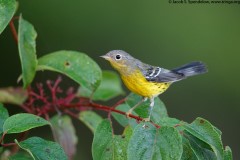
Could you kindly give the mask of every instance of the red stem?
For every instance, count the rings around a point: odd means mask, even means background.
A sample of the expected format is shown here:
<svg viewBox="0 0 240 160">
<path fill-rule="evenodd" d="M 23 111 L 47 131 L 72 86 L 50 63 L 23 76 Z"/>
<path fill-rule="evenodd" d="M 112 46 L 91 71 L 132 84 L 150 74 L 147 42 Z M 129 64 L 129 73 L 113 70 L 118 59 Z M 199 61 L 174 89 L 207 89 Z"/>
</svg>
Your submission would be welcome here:
<svg viewBox="0 0 240 160">
<path fill-rule="evenodd" d="M 66 105 L 62 106 L 62 107 L 66 109 L 69 108 L 87 107 L 95 108 L 96 109 L 105 111 L 109 112 L 110 111 L 118 113 L 124 115 L 125 115 L 127 114 L 123 111 L 122 111 L 115 109 L 112 107 L 107 106 L 91 102 L 90 102 L 86 104 L 78 104 L 80 103 Z M 133 118 L 137 120 L 141 121 L 144 119 L 142 118 L 141 117 L 130 114 L 129 117 Z"/>
<path fill-rule="evenodd" d="M 4 144 L 0 144 L 4 147 L 15 146 L 17 144 L 15 143 L 8 143 Z"/>
<path fill-rule="evenodd" d="M 14 18 L 10 21 L 9 25 L 15 41 L 18 45 L 18 35 L 16 29 L 14 25 Z"/>
</svg>

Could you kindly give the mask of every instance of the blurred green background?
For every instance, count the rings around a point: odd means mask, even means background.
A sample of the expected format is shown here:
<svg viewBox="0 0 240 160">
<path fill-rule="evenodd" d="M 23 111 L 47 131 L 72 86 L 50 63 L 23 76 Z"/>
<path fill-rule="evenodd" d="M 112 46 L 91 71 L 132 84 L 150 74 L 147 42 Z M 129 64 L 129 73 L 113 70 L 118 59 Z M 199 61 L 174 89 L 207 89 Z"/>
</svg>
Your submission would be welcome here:
<svg viewBox="0 0 240 160">
<path fill-rule="evenodd" d="M 103 1 L 75 0 L 68 1 L 50 0 L 37 0 L 33 1 L 20 1 L 18 13 L 22 13 L 24 18 L 33 24 L 38 33 L 37 44 L 37 51 L 38 57 L 51 52 L 59 50 L 75 50 L 87 53 L 91 57 L 100 65 L 102 69 L 112 69 L 109 64 L 99 57 L 110 50 L 117 49 L 123 49 L 144 62 L 170 69 L 191 61 L 200 60 L 204 62 L 208 65 L 209 71 L 207 74 L 195 77 L 176 83 L 166 92 L 160 97 L 166 105 L 170 116 L 189 122 L 200 116 L 207 119 L 216 126 L 223 132 L 222 138 L 225 145 L 229 145 L 233 151 L 234 159 L 240 159 L 239 145 L 240 143 L 240 89 L 239 85 L 240 79 L 240 31 L 240 5 L 234 4 L 169 4 L 167 0 L 160 1 L 133 0 L 129 1 L 125 0 L 117 1 L 107 0 Z M 1 75 L 0 82 L 0 87 L 17 85 L 16 80 L 21 71 L 17 48 L 10 31 L 9 27 L 0 35 L 0 71 Z M 78 130 L 79 140 L 78 159 L 91 159 L 91 154 L 90 150 L 92 138 L 91 132 L 84 126 L 77 121 Z M 41 73 L 41 78 L 48 79 L 49 74 Z M 71 85 L 72 81 L 68 80 L 66 85 Z"/>
</svg>

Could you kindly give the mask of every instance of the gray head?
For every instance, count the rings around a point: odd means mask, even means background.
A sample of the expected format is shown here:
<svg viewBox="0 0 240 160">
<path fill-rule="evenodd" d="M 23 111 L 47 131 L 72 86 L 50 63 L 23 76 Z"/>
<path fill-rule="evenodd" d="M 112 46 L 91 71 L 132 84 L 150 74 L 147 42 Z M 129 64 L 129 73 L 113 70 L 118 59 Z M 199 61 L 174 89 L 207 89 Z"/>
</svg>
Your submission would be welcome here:
<svg viewBox="0 0 240 160">
<path fill-rule="evenodd" d="M 120 50 L 114 50 L 110 51 L 106 54 L 102 56 L 101 57 L 109 61 L 113 67 L 119 71 L 120 71 L 127 68 L 127 67 L 131 67 L 133 65 L 131 64 L 135 62 L 135 60 L 131 55 L 124 51 Z"/>
<path fill-rule="evenodd" d="M 120 61 L 126 59 L 124 60 L 129 59 L 133 59 L 133 57 L 129 54 L 126 52 L 122 50 L 111 50 L 113 51 L 109 51 L 106 55 L 102 56 L 102 57 L 106 59 L 107 58 L 105 57 L 110 58 L 113 60 Z"/>
</svg>

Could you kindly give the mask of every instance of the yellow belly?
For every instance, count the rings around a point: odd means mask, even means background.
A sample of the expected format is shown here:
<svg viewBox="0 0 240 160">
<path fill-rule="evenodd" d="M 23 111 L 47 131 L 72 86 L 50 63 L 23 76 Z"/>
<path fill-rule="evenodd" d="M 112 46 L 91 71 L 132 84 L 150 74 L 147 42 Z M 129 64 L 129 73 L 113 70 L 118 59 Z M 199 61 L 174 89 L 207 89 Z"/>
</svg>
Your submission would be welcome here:
<svg viewBox="0 0 240 160">
<path fill-rule="evenodd" d="M 149 97 L 147 98 L 155 97 L 162 93 L 169 87 L 171 83 L 163 83 L 151 82 L 147 81 L 143 75 L 139 72 L 135 72 L 134 74 L 128 75 L 122 75 L 121 77 L 124 83 L 128 89 L 135 93 L 144 97 Z"/>
</svg>

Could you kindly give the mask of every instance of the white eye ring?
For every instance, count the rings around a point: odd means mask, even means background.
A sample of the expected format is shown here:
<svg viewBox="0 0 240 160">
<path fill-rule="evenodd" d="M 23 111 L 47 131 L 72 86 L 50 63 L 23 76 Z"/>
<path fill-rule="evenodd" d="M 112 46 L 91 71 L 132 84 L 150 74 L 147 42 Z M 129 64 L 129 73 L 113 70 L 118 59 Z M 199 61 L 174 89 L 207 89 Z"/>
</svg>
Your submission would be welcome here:
<svg viewBox="0 0 240 160">
<path fill-rule="evenodd" d="M 116 60 L 121 60 L 122 56 L 119 54 L 118 53 L 115 57 Z"/>
</svg>

